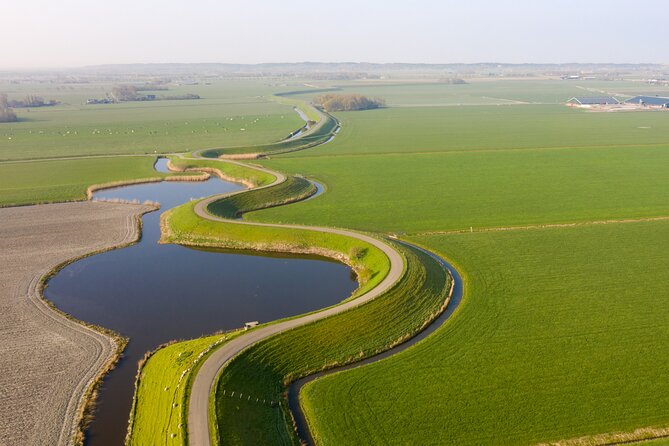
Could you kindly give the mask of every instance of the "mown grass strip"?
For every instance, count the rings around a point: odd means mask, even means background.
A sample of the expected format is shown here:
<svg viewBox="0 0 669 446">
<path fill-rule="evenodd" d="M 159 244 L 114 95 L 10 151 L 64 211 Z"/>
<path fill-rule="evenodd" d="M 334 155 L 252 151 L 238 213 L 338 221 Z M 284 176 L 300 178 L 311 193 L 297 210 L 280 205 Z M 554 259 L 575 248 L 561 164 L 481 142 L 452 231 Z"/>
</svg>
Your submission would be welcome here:
<svg viewBox="0 0 669 446">
<path fill-rule="evenodd" d="M 190 340 L 165 344 L 147 355 L 140 363 L 135 388 L 135 396 L 126 441 L 126 445 L 169 444 L 187 444 L 187 403 L 193 378 L 204 361 L 215 348 L 239 335 L 241 331 L 225 333 Z"/>
<path fill-rule="evenodd" d="M 302 200 L 318 192 L 316 186 L 305 178 L 294 176 L 290 176 L 284 181 L 270 188 L 262 188 L 248 191 L 232 195 L 213 202 L 206 209 L 214 215 L 222 218 L 235 219 L 241 217 L 244 213 L 282 205 Z"/>
<path fill-rule="evenodd" d="M 219 160 L 209 160 L 203 159 L 185 158 L 178 156 L 170 156 L 169 159 L 172 167 L 182 171 L 191 171 L 195 170 L 215 172 L 220 177 L 226 180 L 236 182 L 241 182 L 252 187 L 258 187 L 270 184 L 276 179 L 273 175 L 251 167 L 247 167 L 237 163 L 227 162 Z"/>
</svg>

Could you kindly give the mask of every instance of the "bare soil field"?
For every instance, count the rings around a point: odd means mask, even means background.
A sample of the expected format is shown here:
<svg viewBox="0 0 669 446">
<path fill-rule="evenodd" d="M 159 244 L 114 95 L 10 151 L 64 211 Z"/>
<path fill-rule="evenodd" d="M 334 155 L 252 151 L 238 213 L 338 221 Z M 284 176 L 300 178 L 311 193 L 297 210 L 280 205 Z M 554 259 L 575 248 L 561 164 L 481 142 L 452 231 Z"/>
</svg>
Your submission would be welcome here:
<svg viewBox="0 0 669 446">
<path fill-rule="evenodd" d="M 135 241 L 138 235 L 137 217 L 150 208 L 143 205 L 85 202 L 0 208 L 0 339 L 0 445 L 61 445 L 70 443 L 78 425 L 85 392 L 108 361 L 113 357 L 116 347 L 112 338 L 70 320 L 49 307 L 40 297 L 40 280 L 54 268 L 68 260 Z"/>
</svg>

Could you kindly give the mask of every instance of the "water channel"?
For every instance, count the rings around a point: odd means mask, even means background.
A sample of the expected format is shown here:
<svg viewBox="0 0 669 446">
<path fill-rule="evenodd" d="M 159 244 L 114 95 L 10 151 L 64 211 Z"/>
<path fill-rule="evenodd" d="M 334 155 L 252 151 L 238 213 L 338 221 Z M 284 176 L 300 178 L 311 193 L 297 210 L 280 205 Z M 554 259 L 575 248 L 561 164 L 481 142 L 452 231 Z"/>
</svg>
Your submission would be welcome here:
<svg viewBox="0 0 669 446">
<path fill-rule="evenodd" d="M 351 294 L 357 285 L 350 269 L 344 265 L 321 258 L 301 256 L 265 255 L 235 251 L 193 249 L 177 245 L 160 245 L 160 213 L 193 199 L 241 189 L 238 185 L 214 178 L 201 182 L 165 182 L 134 185 L 98 191 L 93 198 L 107 199 L 114 198 L 159 201 L 162 209 L 143 216 L 142 238 L 137 244 L 81 259 L 65 267 L 48 282 L 44 296 L 62 310 L 81 320 L 114 330 L 131 339 L 117 368 L 104 379 L 94 421 L 87 432 L 87 444 L 94 446 L 117 446 L 123 444 L 130 410 L 138 361 L 145 353 L 170 340 L 192 338 L 222 330 L 238 328 L 248 321 L 268 321 L 312 311 L 337 303 Z M 155 168 L 164 172 L 166 160 L 159 160 Z"/>
</svg>

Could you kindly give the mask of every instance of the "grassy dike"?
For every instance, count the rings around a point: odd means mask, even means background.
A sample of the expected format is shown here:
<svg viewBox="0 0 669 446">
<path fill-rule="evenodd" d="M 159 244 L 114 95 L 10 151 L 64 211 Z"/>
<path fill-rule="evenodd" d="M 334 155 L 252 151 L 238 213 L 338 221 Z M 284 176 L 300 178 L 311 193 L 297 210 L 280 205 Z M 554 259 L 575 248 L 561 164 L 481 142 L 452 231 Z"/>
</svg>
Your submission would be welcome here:
<svg viewBox="0 0 669 446">
<path fill-rule="evenodd" d="M 169 343 L 146 355 L 140 364 L 136 380 L 136 391 L 126 441 L 127 445 L 168 444 L 185 444 L 187 440 L 186 419 L 188 407 L 187 403 L 193 377 L 201 365 L 215 348 L 239 335 L 241 331 L 213 335 L 186 341 Z"/>
<path fill-rule="evenodd" d="M 207 210 L 211 213 L 219 217 L 230 219 L 240 218 L 244 213 L 253 211 L 282 205 L 302 200 L 311 196 L 317 192 L 316 186 L 305 178 L 293 176 L 290 176 L 284 181 L 270 188 L 264 188 L 252 190 L 242 193 L 234 194 L 227 198 L 215 201 L 208 206 Z"/>
<path fill-rule="evenodd" d="M 336 259 L 349 265 L 357 273 L 359 286 L 354 295 L 359 295 L 371 289 L 383 280 L 389 270 L 390 264 L 385 254 L 371 244 L 345 236 L 309 230 L 298 230 L 290 228 L 267 226 L 257 226 L 205 220 L 197 216 L 193 210 L 196 200 L 165 212 L 161 217 L 162 242 L 195 246 L 250 250 L 264 252 L 282 252 L 319 255 Z"/>
<path fill-rule="evenodd" d="M 220 445 L 270 444 L 299 444 L 285 398 L 285 393 L 289 383 L 299 378 L 320 371 L 360 360 L 393 347 L 417 333 L 430 321 L 440 314 L 449 298 L 450 276 L 437 261 L 420 251 L 397 246 L 406 258 L 406 271 L 401 280 L 390 290 L 372 301 L 348 311 L 314 323 L 285 332 L 261 342 L 241 353 L 225 367 L 217 382 L 213 402 L 216 416 L 217 440 Z M 229 397 L 232 391 L 279 402 L 276 408 L 255 404 Z"/>
<path fill-rule="evenodd" d="M 191 171 L 208 172 L 213 173 L 225 180 L 244 184 L 250 187 L 259 187 L 267 185 L 275 181 L 275 177 L 271 174 L 236 163 L 227 162 L 223 162 L 214 159 L 210 160 L 205 159 L 183 158 L 179 156 L 169 156 L 170 167 L 178 171 L 182 171 L 186 172 Z"/>
<path fill-rule="evenodd" d="M 339 121 L 331 115 L 301 101 L 295 101 L 295 106 L 300 108 L 308 118 L 316 123 L 302 134 L 296 137 L 268 144 L 251 146 L 245 146 L 209 149 L 201 152 L 202 156 L 209 158 L 217 158 L 221 156 L 235 155 L 241 157 L 248 157 L 250 158 L 292 152 L 308 149 L 327 142 L 335 133 L 339 127 Z"/>
</svg>

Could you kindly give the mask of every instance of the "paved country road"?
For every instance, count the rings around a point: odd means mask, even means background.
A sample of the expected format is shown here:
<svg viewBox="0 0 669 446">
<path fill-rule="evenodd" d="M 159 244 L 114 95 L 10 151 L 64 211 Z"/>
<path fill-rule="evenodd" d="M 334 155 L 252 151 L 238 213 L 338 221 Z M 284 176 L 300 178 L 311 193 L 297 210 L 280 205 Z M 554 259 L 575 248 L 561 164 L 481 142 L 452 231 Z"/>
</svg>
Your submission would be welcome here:
<svg viewBox="0 0 669 446">
<path fill-rule="evenodd" d="M 207 211 L 207 205 L 223 197 L 246 192 L 240 191 L 231 194 L 223 194 L 210 197 L 197 203 L 194 209 L 195 213 L 202 218 L 214 221 L 219 221 L 233 224 L 306 230 L 342 235 L 369 243 L 384 252 L 390 261 L 390 269 L 386 277 L 373 289 L 355 299 L 342 304 L 300 317 L 255 329 L 225 344 L 214 352 L 203 364 L 195 377 L 191 391 L 188 412 L 188 436 L 190 446 L 209 446 L 211 442 L 209 427 L 209 398 L 219 371 L 234 357 L 244 350 L 260 341 L 287 330 L 294 328 L 343 312 L 372 300 L 392 287 L 402 275 L 404 270 L 404 261 L 402 256 L 395 248 L 376 238 L 356 232 L 342 229 L 314 227 L 312 226 L 254 223 L 241 220 L 229 220 L 214 216 Z M 253 168 L 275 176 L 275 181 L 263 187 L 268 188 L 286 180 L 283 174 L 264 168 L 253 166 Z M 229 160 L 223 161 L 250 167 L 242 163 Z"/>
<path fill-rule="evenodd" d="M 355 299 L 334 307 L 293 319 L 255 329 L 225 344 L 213 353 L 204 363 L 195 377 L 191 391 L 188 413 L 189 444 L 193 446 L 209 446 L 211 442 L 209 428 L 209 398 L 219 371 L 234 357 L 247 348 L 264 339 L 287 330 L 307 324 L 342 312 L 358 306 L 371 300 L 390 289 L 401 276 L 404 270 L 404 264 L 403 257 L 394 248 L 382 241 L 373 237 L 351 231 L 338 229 L 295 225 L 281 225 L 254 223 L 242 221 L 232 221 L 213 216 L 206 211 L 206 206 L 213 201 L 217 200 L 221 196 L 214 196 L 200 202 L 195 206 L 195 212 L 203 218 L 216 221 L 224 221 L 228 223 L 309 230 L 342 235 L 358 239 L 373 245 L 383 251 L 390 261 L 390 270 L 382 282 L 373 289 Z"/>
</svg>

